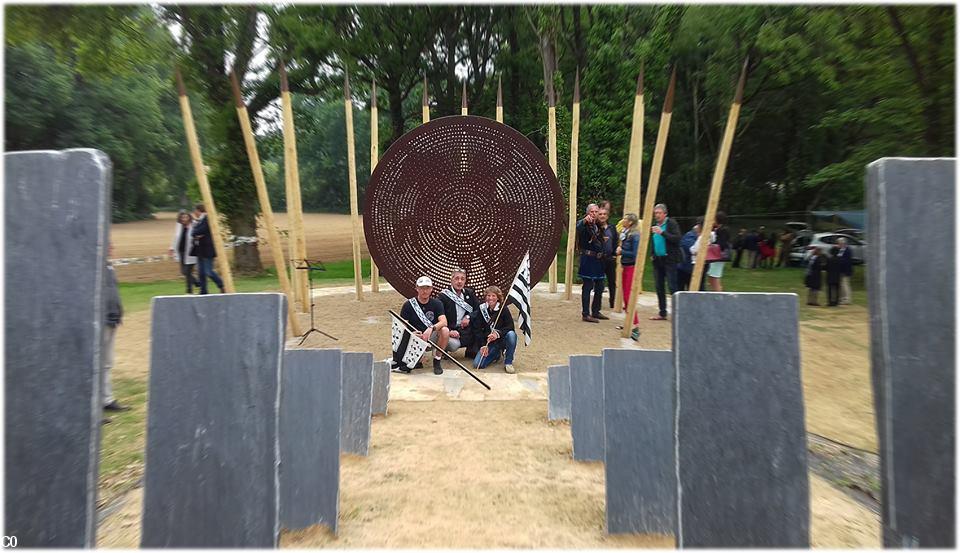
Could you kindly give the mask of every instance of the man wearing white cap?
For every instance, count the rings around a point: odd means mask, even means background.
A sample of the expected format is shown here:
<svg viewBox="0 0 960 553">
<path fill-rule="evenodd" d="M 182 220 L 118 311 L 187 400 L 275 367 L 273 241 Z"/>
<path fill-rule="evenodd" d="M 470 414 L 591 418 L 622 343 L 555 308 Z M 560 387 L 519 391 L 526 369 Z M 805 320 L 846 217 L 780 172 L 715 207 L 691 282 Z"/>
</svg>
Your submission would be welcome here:
<svg viewBox="0 0 960 553">
<path fill-rule="evenodd" d="M 449 337 L 449 331 L 443 305 L 439 299 L 431 298 L 433 287 L 432 280 L 427 276 L 422 276 L 416 280 L 417 295 L 405 301 L 400 311 L 400 316 L 420 331 L 420 337 L 426 341 L 433 340 L 441 349 L 446 347 Z M 441 364 L 441 355 L 440 351 L 434 351 L 433 372 L 438 375 L 444 373 Z M 394 353 L 394 366 L 404 372 L 411 372 L 397 356 L 402 354 Z"/>
</svg>

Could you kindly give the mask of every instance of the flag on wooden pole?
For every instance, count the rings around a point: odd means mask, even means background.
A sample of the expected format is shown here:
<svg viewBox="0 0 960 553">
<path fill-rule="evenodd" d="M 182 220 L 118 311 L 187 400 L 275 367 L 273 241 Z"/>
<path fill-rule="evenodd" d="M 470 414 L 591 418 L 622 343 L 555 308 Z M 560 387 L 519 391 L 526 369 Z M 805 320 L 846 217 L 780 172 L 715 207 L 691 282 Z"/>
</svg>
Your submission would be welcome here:
<svg viewBox="0 0 960 553">
<path fill-rule="evenodd" d="M 530 269 L 530 257 L 528 251 L 522 261 L 510 289 L 508 296 L 508 303 L 512 302 L 517 306 L 519 315 L 519 325 L 524 335 L 525 345 L 529 345 L 532 337 Z"/>
<path fill-rule="evenodd" d="M 429 343 L 414 334 L 399 320 L 397 316 L 391 313 L 392 323 L 392 351 L 396 353 L 401 353 L 401 362 L 409 368 L 413 369 L 429 346 Z"/>
</svg>

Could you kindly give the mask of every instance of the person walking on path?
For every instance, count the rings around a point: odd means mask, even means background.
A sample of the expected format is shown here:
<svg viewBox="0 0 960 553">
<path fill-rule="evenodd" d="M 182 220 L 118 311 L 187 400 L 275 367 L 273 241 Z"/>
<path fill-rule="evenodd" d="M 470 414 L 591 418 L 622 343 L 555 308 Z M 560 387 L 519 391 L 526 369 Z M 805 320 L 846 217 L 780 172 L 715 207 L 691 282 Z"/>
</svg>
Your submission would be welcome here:
<svg viewBox="0 0 960 553">
<path fill-rule="evenodd" d="M 181 210 L 178 216 L 177 223 L 172 244 L 168 251 L 180 264 L 181 274 L 185 277 L 187 294 L 192 294 L 194 285 L 199 287 L 199 282 L 194 278 L 193 270 L 197 262 L 197 257 L 193 255 L 194 244 L 193 237 L 193 217 L 186 210 Z"/>
<path fill-rule="evenodd" d="M 679 244 L 681 237 L 679 227 L 676 221 L 668 217 L 667 205 L 658 203 L 654 208 L 654 217 L 656 224 L 651 227 L 653 251 L 652 258 L 655 282 L 658 299 L 659 312 L 657 316 L 651 317 L 651 320 L 667 320 L 666 286 L 669 285 L 671 297 L 671 312 L 672 310 L 672 296 L 677 290 L 677 265 L 682 259 L 679 249 Z"/>
<path fill-rule="evenodd" d="M 104 280 L 105 316 L 102 337 L 102 361 L 101 378 L 102 404 L 104 411 L 120 412 L 129 410 L 130 408 L 119 403 L 114 397 L 112 384 L 111 373 L 115 360 L 115 350 L 116 332 L 122 321 L 123 310 L 114 269 L 108 260 L 105 267 Z M 109 423 L 112 419 L 104 418 L 102 423 Z M 112 243 L 109 248 L 111 257 L 113 252 Z"/>
<path fill-rule="evenodd" d="M 195 205 L 194 215 L 195 221 L 192 233 L 195 243 L 193 252 L 197 259 L 198 272 L 200 284 L 200 295 L 207 295 L 207 280 L 208 276 L 218 286 L 220 293 L 224 293 L 224 287 L 221 279 L 214 269 L 214 260 L 217 256 L 214 246 L 207 214 L 203 204 L 199 203 Z"/>
<path fill-rule="evenodd" d="M 625 303 L 630 299 L 640 236 L 637 228 L 638 218 L 636 214 L 629 213 L 624 216 L 621 222 L 623 230 L 617 252 L 620 256 L 623 269 L 622 279 L 623 283 L 623 295 Z M 639 317 L 635 311 L 633 322 L 633 329 L 631 333 L 631 338 L 636 341 L 639 337 Z"/>
<path fill-rule="evenodd" d="M 577 223 L 576 228 L 577 243 L 580 250 L 580 258 L 578 274 L 583 283 L 582 288 L 582 321 L 599 324 L 599 320 L 609 318 L 600 312 L 602 301 L 605 275 L 603 267 L 603 253 L 604 249 L 603 236 L 598 225 L 599 207 L 592 203 L 587 206 L 587 212 L 584 218 Z M 591 302 L 591 291 L 594 295 Z"/>
<path fill-rule="evenodd" d="M 840 292 L 839 305 L 850 305 L 852 301 L 851 279 L 853 275 L 853 268 L 852 253 L 847 244 L 847 239 L 840 237 L 837 242 L 839 250 L 838 255 L 840 267 Z"/>
</svg>

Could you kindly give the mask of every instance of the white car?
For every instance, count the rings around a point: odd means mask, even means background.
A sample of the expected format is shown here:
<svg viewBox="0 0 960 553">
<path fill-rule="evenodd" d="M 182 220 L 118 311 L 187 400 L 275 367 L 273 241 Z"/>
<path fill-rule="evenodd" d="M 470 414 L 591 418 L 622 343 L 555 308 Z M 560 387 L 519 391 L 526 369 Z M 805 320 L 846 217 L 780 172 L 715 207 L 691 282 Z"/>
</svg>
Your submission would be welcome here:
<svg viewBox="0 0 960 553">
<path fill-rule="evenodd" d="M 867 243 L 850 235 L 828 232 L 798 236 L 793 242 L 791 246 L 790 259 L 793 264 L 805 264 L 814 249 L 818 250 L 822 253 L 828 253 L 831 248 L 836 245 L 839 238 L 845 238 L 852 254 L 852 260 L 854 264 L 861 264 L 865 263 Z"/>
</svg>

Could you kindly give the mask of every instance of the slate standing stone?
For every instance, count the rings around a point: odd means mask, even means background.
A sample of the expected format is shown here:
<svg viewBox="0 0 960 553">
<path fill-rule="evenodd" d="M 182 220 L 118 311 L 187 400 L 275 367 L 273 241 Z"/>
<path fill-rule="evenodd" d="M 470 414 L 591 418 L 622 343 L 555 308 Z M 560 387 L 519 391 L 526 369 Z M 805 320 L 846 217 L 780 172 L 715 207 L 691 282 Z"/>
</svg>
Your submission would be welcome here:
<svg viewBox="0 0 960 553">
<path fill-rule="evenodd" d="M 602 461 L 604 457 L 603 402 L 603 377 L 601 356 L 581 355 L 569 356 L 571 396 L 571 429 L 573 440 L 573 459 L 580 461 Z"/>
<path fill-rule="evenodd" d="M 679 479 L 676 535 L 678 547 L 809 547 L 809 491 L 798 334 L 797 295 L 789 294 L 679 292 L 675 297 L 676 312 L 673 331 L 677 391 L 676 408 L 677 471 Z M 743 344 L 746 336 L 748 347 L 731 348 L 729 344 Z"/>
<path fill-rule="evenodd" d="M 294 349 L 285 351 L 280 413 L 280 521 L 284 528 L 298 530 L 317 524 L 324 524 L 337 533 L 339 494 L 341 395 L 342 375 L 341 368 L 342 352 L 338 349 Z"/>
<path fill-rule="evenodd" d="M 103 284 L 107 252 L 111 194 L 111 164 L 106 155 L 94 149 L 5 153 L 5 164 L 5 459 L 5 510 L 4 535 L 17 537 L 19 547 L 94 547 L 101 410 L 100 370 L 102 361 L 101 343 L 104 320 Z"/>
<path fill-rule="evenodd" d="M 373 367 L 373 353 L 348 352 L 343 354 L 341 440 L 341 452 L 359 455 L 367 455 L 369 446 L 371 422 Z"/>
<path fill-rule="evenodd" d="M 276 548 L 279 531 L 279 406 L 286 317 L 286 298 L 281 294 L 230 294 L 153 298 L 150 382 L 141 547 L 148 548 L 163 547 Z"/>
<path fill-rule="evenodd" d="M 570 377 L 570 371 L 569 366 L 550 366 L 548 369 L 548 420 L 570 420 L 571 402 Z"/>
<path fill-rule="evenodd" d="M 374 363 L 373 370 L 373 385 L 371 414 L 386 416 L 387 410 L 390 387 L 390 373 L 391 359 Z"/>
<path fill-rule="evenodd" d="M 956 277 L 955 253 L 956 159 L 925 159 L 885 158 L 868 165 L 866 192 L 868 212 L 868 253 L 866 260 L 871 327 L 871 367 L 881 463 L 883 538 L 885 547 L 955 548 L 955 408 L 955 287 Z"/>
<path fill-rule="evenodd" d="M 632 533 L 673 534 L 676 515 L 676 474 L 674 432 L 674 404 L 675 396 L 673 355 L 671 351 L 659 351 L 624 349 L 604 349 L 603 354 L 603 389 L 605 456 L 606 516 L 607 532 L 611 534 Z"/>
</svg>

